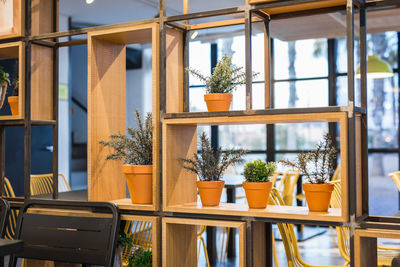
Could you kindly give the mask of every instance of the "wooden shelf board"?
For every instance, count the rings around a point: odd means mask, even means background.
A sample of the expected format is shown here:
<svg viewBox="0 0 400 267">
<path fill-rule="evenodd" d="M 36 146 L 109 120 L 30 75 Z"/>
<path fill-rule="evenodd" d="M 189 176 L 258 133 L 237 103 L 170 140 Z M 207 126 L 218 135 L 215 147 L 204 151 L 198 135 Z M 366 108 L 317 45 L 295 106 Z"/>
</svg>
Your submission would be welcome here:
<svg viewBox="0 0 400 267">
<path fill-rule="evenodd" d="M 347 1 L 345 0 L 322 0 L 320 1 L 314 1 L 307 3 L 296 4 L 290 5 L 284 4 L 281 6 L 276 6 L 268 8 L 262 9 L 262 11 L 269 15 L 287 13 L 303 11 L 308 10 L 312 10 L 333 7 L 342 6 L 346 6 Z M 248 0 L 249 4 L 258 4 L 279 2 L 280 1 L 274 0 Z"/>
<path fill-rule="evenodd" d="M 153 41 L 153 32 L 155 25 L 154 23 L 150 23 L 143 25 L 126 27 L 117 29 L 108 30 L 104 30 L 96 32 L 91 32 L 89 35 L 93 38 L 99 39 L 113 43 L 124 44 L 149 43 Z"/>
<path fill-rule="evenodd" d="M 248 208 L 247 204 L 229 203 L 220 203 L 220 205 L 215 207 L 203 207 L 200 202 L 193 202 L 179 205 L 175 205 L 166 207 L 165 211 L 172 212 L 192 213 L 220 215 L 243 216 L 271 218 L 275 218 L 300 220 L 321 221 L 341 222 L 346 221 L 342 216 L 341 209 L 331 209 L 327 212 L 310 212 L 307 207 L 287 206 L 280 206 L 268 205 L 266 209 L 252 209 Z"/>
<path fill-rule="evenodd" d="M 347 119 L 347 112 L 324 112 L 322 113 L 286 114 L 266 115 L 236 116 L 228 116 L 206 117 L 184 118 L 179 118 L 164 120 L 162 124 L 169 125 L 194 125 L 198 124 L 205 125 L 213 125 L 236 124 L 264 124 L 287 123 L 315 122 L 338 122 Z"/>
<path fill-rule="evenodd" d="M 111 201 L 113 203 L 117 205 L 119 209 L 126 210 L 141 210 L 152 211 L 156 210 L 154 205 L 150 204 L 132 204 L 131 199 L 129 198 L 122 198 L 124 199 L 120 199 Z"/>
</svg>

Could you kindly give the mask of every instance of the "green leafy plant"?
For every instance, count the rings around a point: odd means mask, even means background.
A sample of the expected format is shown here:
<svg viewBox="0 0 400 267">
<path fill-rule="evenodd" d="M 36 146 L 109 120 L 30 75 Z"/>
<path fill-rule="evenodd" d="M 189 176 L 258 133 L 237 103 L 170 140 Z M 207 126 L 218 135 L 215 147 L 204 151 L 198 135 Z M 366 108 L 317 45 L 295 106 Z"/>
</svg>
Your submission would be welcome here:
<svg viewBox="0 0 400 267">
<path fill-rule="evenodd" d="M 214 151 L 210 144 L 210 142 L 205 133 L 202 133 L 200 137 L 200 156 L 198 153 L 194 153 L 193 158 L 186 159 L 182 158 L 178 159 L 181 163 L 183 168 L 191 172 L 196 173 L 201 181 L 219 181 L 222 177 L 223 173 L 229 166 L 234 164 L 243 162 L 242 158 L 248 151 L 241 149 L 233 150 L 235 149 L 228 150 L 223 152 L 221 146 Z"/>
<path fill-rule="evenodd" d="M 8 84 L 10 84 L 9 73 L 8 73 L 4 71 L 4 67 L 0 65 L 0 83 L 5 82 Z"/>
<path fill-rule="evenodd" d="M 142 247 L 138 247 L 129 257 L 129 263 L 128 267 L 151 267 L 152 265 L 152 251 L 145 251 Z"/>
<path fill-rule="evenodd" d="M 15 65 L 15 71 L 16 75 L 13 81 L 12 82 L 12 96 L 18 96 L 19 94 L 19 81 L 18 66 L 19 68 L 18 60 Z"/>
<path fill-rule="evenodd" d="M 275 162 L 270 162 L 266 163 L 260 160 L 253 160 L 255 161 L 248 162 L 245 164 L 244 169 L 244 176 L 247 182 L 269 182 L 269 177 L 274 173 L 276 169 L 276 165 Z"/>
<path fill-rule="evenodd" d="M 323 136 L 323 140 L 317 145 L 315 150 L 310 152 L 304 153 L 298 153 L 296 162 L 283 159 L 278 161 L 287 166 L 295 169 L 304 174 L 309 183 L 314 184 L 324 184 L 328 181 L 330 176 L 330 172 L 334 169 L 334 164 L 336 159 L 337 151 L 335 147 L 329 134 L 327 133 Z"/>
<path fill-rule="evenodd" d="M 128 132 L 128 136 L 120 134 L 121 133 L 110 135 L 110 141 L 98 141 L 102 145 L 114 149 L 114 153 L 112 153 L 107 156 L 107 160 L 124 160 L 124 164 L 145 165 L 152 165 L 152 117 L 151 113 L 147 113 L 144 123 L 141 117 L 140 112 L 136 109 L 137 129 L 135 129 L 128 127 L 127 132 Z"/>
<path fill-rule="evenodd" d="M 133 245 L 133 241 L 132 237 L 127 234 L 124 230 L 120 229 L 119 235 L 118 238 L 118 246 L 121 247 L 132 247 Z"/>
<path fill-rule="evenodd" d="M 199 79 L 204 82 L 206 87 L 207 93 L 232 93 L 238 86 L 246 83 L 246 76 L 244 71 L 242 71 L 243 67 L 237 67 L 232 64 L 232 59 L 228 55 L 224 55 L 221 60 L 219 60 L 215 68 L 214 68 L 211 76 L 204 76 L 200 71 L 191 68 L 187 68 L 186 70 Z M 255 73 L 253 73 L 253 78 L 258 75 Z"/>
</svg>

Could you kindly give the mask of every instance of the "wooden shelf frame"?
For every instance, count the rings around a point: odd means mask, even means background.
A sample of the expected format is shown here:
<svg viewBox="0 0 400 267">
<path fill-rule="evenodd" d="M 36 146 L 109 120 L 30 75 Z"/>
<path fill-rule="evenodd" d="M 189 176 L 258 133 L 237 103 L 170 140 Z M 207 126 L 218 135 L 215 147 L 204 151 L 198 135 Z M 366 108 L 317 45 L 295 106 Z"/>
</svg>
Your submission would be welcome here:
<svg viewBox="0 0 400 267">
<path fill-rule="evenodd" d="M 111 201 L 122 205 L 124 209 L 155 211 L 159 209 L 159 175 L 160 171 L 159 156 L 160 133 L 159 118 L 159 52 L 159 26 L 156 22 L 139 25 L 107 30 L 93 31 L 88 34 L 88 199 L 94 201 Z M 126 196 L 126 179 L 121 167 L 122 162 L 106 161 L 107 150 L 99 144 L 99 140 L 107 140 L 112 133 L 126 133 L 126 45 L 137 43 L 151 43 L 152 47 L 152 95 L 153 133 L 153 201 L 151 205 L 130 204 Z"/>
<path fill-rule="evenodd" d="M 261 115 L 226 117 L 228 116 L 214 117 L 188 118 L 174 119 L 163 119 L 162 139 L 163 148 L 162 151 L 163 167 L 163 210 L 170 212 L 192 213 L 205 214 L 246 216 L 263 218 L 282 218 L 296 220 L 302 220 L 336 222 L 347 222 L 349 218 L 348 195 L 348 141 L 347 137 L 348 125 L 348 112 L 326 113 L 316 113 L 273 115 Z M 270 206 L 263 210 L 257 210 L 249 209 L 247 205 L 237 204 L 226 204 L 224 203 L 217 207 L 202 207 L 197 201 L 197 193 L 196 184 L 197 176 L 184 170 L 177 159 L 190 157 L 197 152 L 197 125 L 204 125 L 272 124 L 283 123 L 303 123 L 305 122 L 338 122 L 340 129 L 340 145 L 342 196 L 342 209 L 330 209 L 328 213 L 311 213 L 304 207 L 278 207 Z"/>
<path fill-rule="evenodd" d="M 157 267 L 161 266 L 161 261 L 160 263 L 161 257 L 160 258 L 161 254 L 160 248 L 161 249 L 160 245 L 161 241 L 161 226 L 160 219 L 159 217 L 151 216 L 141 216 L 133 215 L 121 214 L 121 221 L 137 221 L 150 222 L 151 224 L 152 230 L 152 234 L 151 238 L 152 242 L 152 250 L 153 262 L 152 266 Z"/>
<path fill-rule="evenodd" d="M 211 220 L 191 219 L 164 217 L 162 220 L 162 266 L 166 267 L 185 266 L 197 266 L 197 247 L 198 242 L 197 238 L 198 226 L 227 227 L 238 229 L 239 241 L 239 266 L 242 267 L 246 266 L 246 222 L 225 221 Z"/>
<path fill-rule="evenodd" d="M 0 44 L 0 60 L 10 59 L 14 59 L 18 60 L 19 89 L 18 93 L 19 97 L 19 103 L 18 107 L 19 115 L 11 115 L 0 116 L 0 120 L 20 120 L 24 118 L 25 110 L 25 43 L 19 41 L 15 42 Z M 7 90 L 8 94 L 6 95 L 10 95 L 9 93 L 12 89 L 10 85 Z M 4 71 L 9 72 L 9 69 Z M 8 100 L 6 98 L 5 102 Z"/>
<path fill-rule="evenodd" d="M 0 16 L 2 19 L 13 19 L 12 28 L 7 31 L 0 31 L 0 40 L 8 39 L 25 36 L 25 2 L 27 1 L 22 0 L 9 0 L 4 3 L 0 3 Z M 1 20 L 0 23 L 0 28 L 2 27 L 1 23 L 5 21 Z M 9 8 L 13 8 L 11 14 Z M 12 5 L 9 5 L 11 1 L 12 1 Z M 10 18 L 10 14 L 12 17 Z"/>
</svg>

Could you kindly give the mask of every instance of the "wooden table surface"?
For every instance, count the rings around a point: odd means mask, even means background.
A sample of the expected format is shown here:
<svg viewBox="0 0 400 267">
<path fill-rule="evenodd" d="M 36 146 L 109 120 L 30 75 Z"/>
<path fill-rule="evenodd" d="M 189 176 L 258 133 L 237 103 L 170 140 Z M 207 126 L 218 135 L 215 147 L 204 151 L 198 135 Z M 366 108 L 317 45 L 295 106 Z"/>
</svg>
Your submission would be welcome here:
<svg viewBox="0 0 400 267">
<path fill-rule="evenodd" d="M 0 257 L 16 253 L 22 252 L 23 250 L 23 244 L 24 244 L 22 240 L 14 240 L 0 239 Z"/>
</svg>

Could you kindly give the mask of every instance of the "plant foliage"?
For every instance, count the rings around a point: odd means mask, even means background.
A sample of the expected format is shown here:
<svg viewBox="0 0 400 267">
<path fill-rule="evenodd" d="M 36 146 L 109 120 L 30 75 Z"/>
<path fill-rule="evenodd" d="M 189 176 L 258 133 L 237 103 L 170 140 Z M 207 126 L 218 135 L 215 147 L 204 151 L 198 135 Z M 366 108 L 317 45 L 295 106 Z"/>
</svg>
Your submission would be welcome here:
<svg viewBox="0 0 400 267">
<path fill-rule="evenodd" d="M 151 267 L 152 265 L 152 251 L 145 251 L 142 247 L 138 247 L 129 257 L 129 263 L 128 267 Z"/>
<path fill-rule="evenodd" d="M 120 229 L 119 235 L 118 238 L 118 246 L 121 247 L 132 247 L 133 245 L 133 241 L 132 237 L 127 234 L 124 230 Z"/>
<path fill-rule="evenodd" d="M 327 133 L 323 136 L 323 140 L 317 145 L 315 150 L 307 153 L 299 153 L 297 156 L 297 160 L 293 162 L 288 160 L 280 160 L 279 162 L 287 166 L 295 169 L 304 174 L 308 180 L 309 183 L 314 184 L 324 184 L 328 181 L 330 176 L 330 171 L 334 170 L 334 164 L 336 159 L 337 151 L 335 147 L 329 134 Z"/>
<path fill-rule="evenodd" d="M 4 82 L 3 81 L 7 83 L 8 84 L 10 84 L 9 73 L 8 73 L 4 71 L 4 67 L 2 66 L 0 66 L 0 83 Z"/>
<path fill-rule="evenodd" d="M 253 160 L 255 161 L 248 162 L 245 164 L 244 169 L 244 176 L 247 182 L 269 182 L 269 177 L 274 173 L 276 169 L 276 165 L 275 162 L 270 162 L 266 163 L 260 160 Z"/>
<path fill-rule="evenodd" d="M 19 67 L 18 60 L 15 65 L 15 71 L 16 75 L 12 82 L 12 96 L 18 96 L 19 94 L 19 80 L 18 65 Z"/>
<path fill-rule="evenodd" d="M 234 164 L 243 162 L 242 157 L 248 152 L 242 149 L 222 151 L 222 148 L 220 147 L 214 151 L 210 144 L 210 142 L 205 133 L 202 133 L 200 137 L 200 156 L 198 153 L 194 153 L 193 158 L 189 159 L 180 158 L 179 160 L 181 163 L 183 168 L 198 175 L 200 181 L 217 181 L 221 180 L 223 173 L 229 166 Z"/>
<path fill-rule="evenodd" d="M 244 71 L 242 71 L 243 67 L 237 67 L 232 64 L 232 58 L 225 54 L 218 62 L 215 68 L 214 68 L 211 76 L 204 76 L 200 71 L 190 68 L 185 69 L 199 79 L 204 82 L 206 87 L 207 93 L 232 93 L 237 87 L 239 85 L 245 84 L 246 80 L 246 76 Z M 252 77 L 254 77 L 258 74 L 254 73 Z"/>
<path fill-rule="evenodd" d="M 135 129 L 128 127 L 128 136 L 120 134 L 121 133 L 110 135 L 110 141 L 105 141 L 101 140 L 99 143 L 106 147 L 110 147 L 115 151 L 112 153 L 107 156 L 107 160 L 124 160 L 124 164 L 145 165 L 152 165 L 152 114 L 148 112 L 144 123 L 141 117 L 140 112 L 136 109 L 137 129 Z"/>
</svg>

